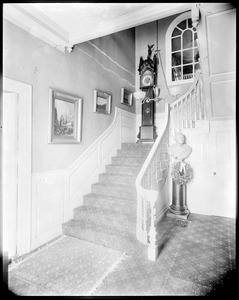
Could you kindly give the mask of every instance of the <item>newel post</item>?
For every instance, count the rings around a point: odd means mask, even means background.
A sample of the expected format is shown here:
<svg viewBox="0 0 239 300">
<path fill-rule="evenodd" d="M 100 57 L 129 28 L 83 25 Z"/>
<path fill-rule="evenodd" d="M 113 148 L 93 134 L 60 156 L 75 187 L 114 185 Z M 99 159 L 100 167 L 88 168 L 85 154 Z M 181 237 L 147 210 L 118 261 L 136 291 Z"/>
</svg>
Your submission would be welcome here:
<svg viewBox="0 0 239 300">
<path fill-rule="evenodd" d="M 158 256 L 158 251 L 157 238 L 158 234 L 155 225 L 156 216 L 155 201 L 151 201 L 151 224 L 149 232 L 149 238 L 148 255 L 148 259 L 155 262 Z"/>
</svg>

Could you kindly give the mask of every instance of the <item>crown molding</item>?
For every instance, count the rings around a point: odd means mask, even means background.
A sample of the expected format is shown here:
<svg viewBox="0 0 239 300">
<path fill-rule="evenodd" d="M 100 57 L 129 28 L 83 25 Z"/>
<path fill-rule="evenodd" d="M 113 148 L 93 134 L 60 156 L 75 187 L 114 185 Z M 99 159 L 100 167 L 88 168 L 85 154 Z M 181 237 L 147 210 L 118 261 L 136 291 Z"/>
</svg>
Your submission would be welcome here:
<svg viewBox="0 0 239 300">
<path fill-rule="evenodd" d="M 38 38 L 49 44 L 59 50 L 65 53 L 65 48 L 74 46 L 69 43 L 69 33 L 65 30 L 53 22 L 48 18 L 38 11 L 29 5 L 25 4 L 4 4 L 3 11 L 3 18 L 7 20 L 26 31 Z"/>
<path fill-rule="evenodd" d="M 97 27 L 93 22 L 92 27 L 87 27 L 87 32 L 84 30 L 79 30 L 80 26 L 75 25 L 76 30 L 71 31 L 69 40 L 71 44 L 77 44 L 83 42 L 106 35 L 134 27 L 160 19 L 167 17 L 171 15 L 183 12 L 192 8 L 190 3 L 159 3 L 161 4 L 150 5 L 149 7 L 138 10 L 115 19 L 103 22 L 101 24 L 97 24 Z"/>
<path fill-rule="evenodd" d="M 75 45 L 87 41 L 103 36 L 131 28 L 179 13 L 184 12 L 190 9 L 192 4 L 188 3 L 157 3 L 141 9 L 119 17 L 112 20 L 112 19 L 107 20 L 99 24 L 92 22 L 92 26 L 87 28 L 87 30 L 81 28 L 81 26 L 77 23 L 72 26 L 72 30 L 69 32 L 55 23 L 53 21 L 30 4 L 22 3 L 20 4 L 4 4 L 3 9 L 3 18 L 9 21 L 59 50 L 65 53 L 65 49 L 72 49 L 73 45 Z"/>
</svg>

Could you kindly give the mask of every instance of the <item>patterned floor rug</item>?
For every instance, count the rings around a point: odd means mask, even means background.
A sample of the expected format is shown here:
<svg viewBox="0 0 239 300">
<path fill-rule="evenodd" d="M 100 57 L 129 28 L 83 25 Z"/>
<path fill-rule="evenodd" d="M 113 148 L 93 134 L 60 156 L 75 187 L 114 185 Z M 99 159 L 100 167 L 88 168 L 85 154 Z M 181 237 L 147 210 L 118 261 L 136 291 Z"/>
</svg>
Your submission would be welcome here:
<svg viewBox="0 0 239 300">
<path fill-rule="evenodd" d="M 187 228 L 190 224 L 190 221 L 187 220 L 175 219 L 175 225 L 178 226 Z"/>
<path fill-rule="evenodd" d="M 84 241 L 68 236 L 64 236 L 63 238 L 46 248 L 25 259 L 12 267 L 9 272 L 9 290 L 18 295 L 64 295 L 70 296 L 75 295 L 82 296 L 90 295 L 100 286 L 102 282 L 117 266 L 122 261 L 128 257 L 122 252 L 112 249 Z"/>
</svg>

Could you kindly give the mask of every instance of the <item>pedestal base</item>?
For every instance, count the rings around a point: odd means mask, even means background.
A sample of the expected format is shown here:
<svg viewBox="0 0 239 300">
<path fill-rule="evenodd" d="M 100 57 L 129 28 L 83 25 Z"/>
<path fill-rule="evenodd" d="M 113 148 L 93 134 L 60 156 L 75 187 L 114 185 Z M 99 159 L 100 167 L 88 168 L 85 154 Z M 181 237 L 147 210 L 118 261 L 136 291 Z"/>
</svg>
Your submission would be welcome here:
<svg viewBox="0 0 239 300">
<path fill-rule="evenodd" d="M 182 185 L 176 184 L 173 180 L 172 193 L 172 204 L 169 209 L 167 215 L 167 216 L 175 218 L 186 219 L 187 219 L 190 213 L 190 212 L 187 207 L 187 187 L 186 185 Z"/>
<path fill-rule="evenodd" d="M 188 218 L 190 214 L 190 213 L 188 210 L 187 213 L 183 215 L 177 214 L 175 214 L 169 211 L 171 210 L 169 209 L 166 216 L 169 217 L 173 218 L 184 219 L 184 220 L 188 219 Z"/>
</svg>

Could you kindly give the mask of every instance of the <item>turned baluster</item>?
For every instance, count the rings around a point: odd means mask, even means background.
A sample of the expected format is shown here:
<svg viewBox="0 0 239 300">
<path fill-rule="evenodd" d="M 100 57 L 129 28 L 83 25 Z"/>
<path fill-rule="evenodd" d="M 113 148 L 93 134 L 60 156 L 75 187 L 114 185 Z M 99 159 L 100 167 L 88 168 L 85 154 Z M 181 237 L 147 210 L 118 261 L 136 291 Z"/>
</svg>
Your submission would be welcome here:
<svg viewBox="0 0 239 300">
<path fill-rule="evenodd" d="M 143 197 L 142 206 L 143 222 L 142 221 L 143 229 L 143 234 L 144 234 L 143 238 L 143 242 L 146 243 L 147 241 L 147 200 L 144 198 Z"/>
<path fill-rule="evenodd" d="M 151 226 L 149 232 L 149 238 L 148 255 L 148 259 L 155 262 L 158 256 L 158 252 L 157 239 L 158 234 L 155 226 L 156 214 L 156 210 L 154 206 L 155 205 L 154 201 L 151 201 Z"/>
<path fill-rule="evenodd" d="M 193 124 L 192 123 L 192 91 L 189 95 L 189 126 L 191 129 Z"/>
<path fill-rule="evenodd" d="M 172 119 L 171 117 L 172 123 L 173 123 L 171 128 L 173 129 L 173 134 L 175 134 L 175 130 L 177 122 L 176 124 L 177 120 L 176 111 L 176 108 L 174 104 L 172 107 L 171 113 L 172 111 Z"/>
<path fill-rule="evenodd" d="M 201 76 L 199 80 L 200 90 L 200 94 L 202 109 L 201 108 L 202 114 L 202 119 L 205 119 L 205 105 L 203 91 L 203 83 L 201 78 Z"/>
<path fill-rule="evenodd" d="M 198 82 L 195 87 L 195 92 L 196 90 L 195 97 L 195 120 L 199 120 L 199 110 L 200 104 L 199 99 L 199 95 Z"/>
<path fill-rule="evenodd" d="M 199 120 L 203 119 L 202 118 L 202 105 L 201 92 L 201 88 L 199 80 L 197 84 L 198 92 L 198 103 L 199 103 L 198 108 L 199 112 L 198 110 Z"/>
<path fill-rule="evenodd" d="M 187 128 L 191 127 L 189 125 L 189 115 L 190 117 L 189 110 L 190 112 L 189 101 L 190 96 L 189 94 L 186 98 L 186 128 Z"/>
</svg>

